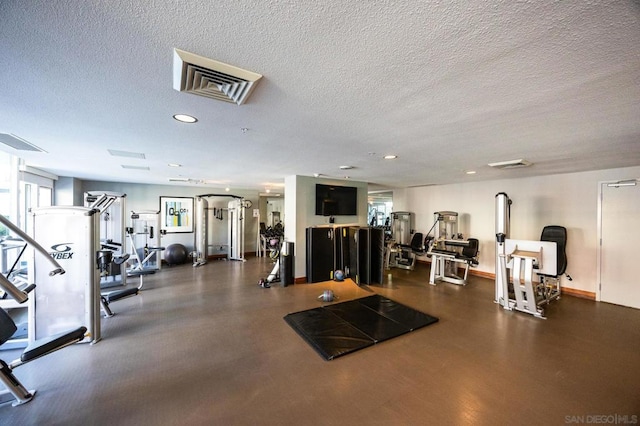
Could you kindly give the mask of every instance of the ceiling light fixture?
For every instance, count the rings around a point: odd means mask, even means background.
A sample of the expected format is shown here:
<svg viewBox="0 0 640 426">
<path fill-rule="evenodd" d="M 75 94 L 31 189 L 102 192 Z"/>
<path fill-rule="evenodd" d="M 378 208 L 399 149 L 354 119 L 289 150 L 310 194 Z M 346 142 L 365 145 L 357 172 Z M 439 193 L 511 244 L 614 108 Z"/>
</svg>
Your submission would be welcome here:
<svg viewBox="0 0 640 426">
<path fill-rule="evenodd" d="M 469 170 L 465 172 L 467 175 L 471 175 L 476 174 L 476 171 L 472 170 Z"/>
<path fill-rule="evenodd" d="M 397 155 L 385 155 L 383 158 L 386 160 L 397 159 Z"/>
<path fill-rule="evenodd" d="M 168 166 L 171 167 L 178 168 L 183 166 L 181 164 L 173 163 L 169 163 Z"/>
<path fill-rule="evenodd" d="M 346 165 L 345 165 L 338 167 L 342 170 L 349 170 L 354 168 L 354 166 Z"/>
<path fill-rule="evenodd" d="M 229 192 L 230 190 L 229 186 L 228 188 L 227 186 L 225 189 L 226 192 Z"/>
<path fill-rule="evenodd" d="M 515 160 L 511 160 L 499 162 L 489 163 L 488 166 L 499 169 L 507 169 L 527 167 L 533 164 L 531 162 L 523 159 L 517 159 Z"/>
<path fill-rule="evenodd" d="M 183 114 L 176 114 L 172 117 L 176 120 L 185 123 L 194 123 L 198 121 L 195 117 L 189 115 Z"/>
</svg>

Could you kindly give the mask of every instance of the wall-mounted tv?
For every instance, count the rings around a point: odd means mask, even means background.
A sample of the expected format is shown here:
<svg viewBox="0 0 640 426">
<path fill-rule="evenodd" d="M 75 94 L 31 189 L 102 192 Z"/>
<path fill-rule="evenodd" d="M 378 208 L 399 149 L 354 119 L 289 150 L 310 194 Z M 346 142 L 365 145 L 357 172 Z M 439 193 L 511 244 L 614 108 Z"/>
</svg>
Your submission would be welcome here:
<svg viewBox="0 0 640 426">
<path fill-rule="evenodd" d="M 357 187 L 352 187 L 332 185 L 316 184 L 316 215 L 329 216 L 353 216 L 357 215 Z"/>
</svg>

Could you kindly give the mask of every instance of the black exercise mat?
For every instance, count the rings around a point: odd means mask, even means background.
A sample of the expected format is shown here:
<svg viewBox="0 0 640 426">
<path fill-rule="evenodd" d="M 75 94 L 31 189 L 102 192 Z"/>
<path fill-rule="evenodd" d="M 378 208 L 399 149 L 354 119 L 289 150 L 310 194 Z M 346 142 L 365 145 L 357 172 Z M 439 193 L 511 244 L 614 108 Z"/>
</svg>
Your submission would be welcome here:
<svg viewBox="0 0 640 426">
<path fill-rule="evenodd" d="M 363 304 L 382 315 L 390 319 L 398 322 L 409 328 L 409 332 L 428 325 L 438 321 L 438 318 L 429 315 L 384 297 L 375 295 L 358 300 Z"/>
<path fill-rule="evenodd" d="M 289 314 L 284 317 L 285 321 L 295 330 L 322 356 L 327 360 L 373 345 L 374 341 L 361 331 L 334 314 L 330 311 L 323 308 L 316 308 L 300 312 Z"/>
<path fill-rule="evenodd" d="M 331 360 L 335 358 L 367 347 L 379 342 L 398 336 L 437 322 L 437 318 L 421 312 L 380 295 L 374 295 L 363 298 L 289 314 L 284 317 L 285 321 L 326 360 Z"/>
<path fill-rule="evenodd" d="M 380 314 L 363 304 L 358 300 L 354 300 L 327 306 L 324 309 L 332 312 L 339 317 L 363 332 L 372 340 L 376 343 L 401 335 L 410 331 L 409 328 Z"/>
</svg>

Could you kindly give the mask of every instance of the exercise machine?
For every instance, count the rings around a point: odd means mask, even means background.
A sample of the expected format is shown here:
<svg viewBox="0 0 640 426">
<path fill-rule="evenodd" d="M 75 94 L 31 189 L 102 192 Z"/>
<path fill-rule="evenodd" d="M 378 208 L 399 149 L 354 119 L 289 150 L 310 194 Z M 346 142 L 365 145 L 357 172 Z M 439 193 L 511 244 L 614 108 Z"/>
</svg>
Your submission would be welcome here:
<svg viewBox="0 0 640 426">
<path fill-rule="evenodd" d="M 207 224 L 210 216 L 207 197 L 231 197 L 234 199 L 228 202 L 226 211 L 228 215 L 227 222 L 228 226 L 227 233 L 227 259 L 232 260 L 245 261 L 244 255 L 245 209 L 252 207 L 252 202 L 239 196 L 228 194 L 203 194 L 196 197 L 195 202 L 195 241 L 194 266 L 201 266 L 207 262 L 209 245 Z M 214 216 L 222 221 L 222 209 L 214 208 Z"/>
<path fill-rule="evenodd" d="M 145 272 L 151 271 L 155 272 L 161 269 L 161 263 L 160 254 L 165 248 L 160 243 L 161 236 L 165 231 L 161 230 L 160 211 L 144 210 L 142 211 L 132 211 L 130 216 L 131 220 L 131 226 L 126 229 L 129 245 L 129 259 L 134 261 L 128 271 L 128 275 L 140 275 Z"/>
<path fill-rule="evenodd" d="M 393 268 L 397 268 L 411 270 L 415 268 L 416 253 L 421 253 L 423 249 L 422 233 L 415 233 L 414 227 L 415 213 L 407 212 L 391 212 L 391 237 L 387 242 L 385 248 L 385 265 L 386 269 Z"/>
<path fill-rule="evenodd" d="M 112 317 L 114 314 L 110 307 L 111 303 L 133 295 L 137 295 L 142 286 L 142 276 L 140 276 L 140 287 L 131 287 L 105 292 L 101 292 L 100 299 L 100 305 L 105 317 Z M 96 261 L 100 275 L 107 274 L 109 269 L 113 263 L 121 265 L 127 261 L 130 255 L 119 256 L 117 260 L 113 260 L 113 252 L 110 250 L 100 250 L 97 252 Z"/>
<path fill-rule="evenodd" d="M 117 286 L 125 286 L 127 277 L 126 270 L 126 263 L 121 261 L 121 257 L 125 255 L 125 224 L 126 194 L 111 192 L 89 191 L 84 193 L 84 204 L 87 208 L 96 210 L 100 213 L 99 230 L 99 236 L 101 249 L 113 251 L 112 262 L 100 276 L 100 288 L 107 288 Z"/>
<path fill-rule="evenodd" d="M 432 228 L 436 231 L 434 237 L 428 249 L 428 254 L 431 258 L 431 263 L 429 284 L 436 285 L 439 280 L 459 285 L 466 285 L 468 276 L 469 268 L 478 264 L 479 241 L 474 238 L 464 239 L 462 234 L 458 232 L 458 213 L 450 211 L 440 211 L 434 213 L 435 222 Z M 460 275 L 458 269 L 459 264 L 463 266 L 464 272 Z"/>
<path fill-rule="evenodd" d="M 12 401 L 14 407 L 28 402 L 32 400 L 36 392 L 35 390 L 27 390 L 13 373 L 14 369 L 24 364 L 80 341 L 84 338 L 87 329 L 83 326 L 79 326 L 73 329 L 64 331 L 41 340 L 37 340 L 28 345 L 19 358 L 9 363 L 0 359 L 0 381 L 6 386 L 6 391 L 0 392 L 0 404 Z M 0 222 L 20 237 L 24 242 L 28 244 L 49 263 L 49 276 L 65 274 L 65 271 L 56 260 L 52 258 L 45 249 L 9 221 L 4 216 L 0 215 Z M 29 293 L 35 289 L 35 283 L 24 287 L 17 287 L 5 274 L 0 274 L 0 290 L 11 297 L 17 304 L 23 304 L 29 300 Z M 0 308 L 0 345 L 4 344 L 15 334 L 17 327 L 12 318 L 4 309 Z"/>
<path fill-rule="evenodd" d="M 571 277 L 566 272 L 567 263 L 565 250 L 567 238 L 566 228 L 554 225 L 545 226 L 539 241 L 510 239 L 510 209 L 512 202 L 506 193 L 501 192 L 496 195 L 496 259 L 495 302 L 499 304 L 506 310 L 515 310 L 527 313 L 539 318 L 545 318 L 543 305 L 548 305 L 551 301 L 559 299 L 561 295 L 560 279 L 563 274 L 571 281 Z M 538 281 L 535 280 L 534 274 L 538 274 Z"/>
<path fill-rule="evenodd" d="M 509 298 L 503 298 L 501 304 L 505 310 L 516 310 L 527 313 L 539 318 L 544 318 L 544 310 L 541 305 L 546 304 L 550 301 L 542 297 L 538 290 L 538 286 L 534 281 L 534 273 L 545 274 L 555 274 L 557 267 L 556 251 L 557 247 L 555 242 L 504 239 L 505 254 L 501 255 L 499 260 L 501 271 L 502 282 L 498 284 L 502 287 L 502 293 Z M 513 281 L 510 290 L 509 286 L 507 268 L 511 269 Z"/>
<path fill-rule="evenodd" d="M 208 234 L 207 230 L 208 212 L 208 201 L 202 196 L 195 197 L 195 208 L 194 215 L 195 233 L 194 231 L 195 242 L 194 246 L 195 252 L 193 256 L 193 266 L 196 267 L 201 266 L 207 263 L 208 251 Z"/>
<path fill-rule="evenodd" d="M 64 269 L 66 274 L 50 276 L 47 261 L 40 256 L 36 257 L 33 263 L 35 281 L 39 285 L 30 299 L 34 306 L 30 311 L 29 327 L 33 327 L 33 331 L 30 335 L 38 339 L 59 333 L 71 326 L 86 326 L 87 334 L 83 342 L 97 343 L 101 338 L 101 326 L 100 305 L 101 299 L 99 270 L 96 264 L 97 253 L 101 250 L 99 234 L 100 224 L 100 215 L 98 210 L 80 206 L 53 206 L 32 209 L 31 214 L 33 236 Z"/>
<path fill-rule="evenodd" d="M 251 203 L 249 200 L 241 199 L 235 199 L 228 202 L 228 241 L 229 245 L 228 258 L 229 260 L 246 261 L 244 257 L 244 244 L 245 222 L 245 209 L 251 207 Z"/>
</svg>

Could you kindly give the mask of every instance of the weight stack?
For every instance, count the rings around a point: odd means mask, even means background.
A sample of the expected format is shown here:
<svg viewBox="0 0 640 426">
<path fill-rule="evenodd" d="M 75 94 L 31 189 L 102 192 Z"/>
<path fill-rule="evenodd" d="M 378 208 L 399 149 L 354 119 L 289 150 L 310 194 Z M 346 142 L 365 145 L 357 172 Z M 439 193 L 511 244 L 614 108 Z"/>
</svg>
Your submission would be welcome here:
<svg viewBox="0 0 640 426">
<path fill-rule="evenodd" d="M 294 284 L 294 243 L 285 241 L 283 244 L 280 257 L 280 282 L 283 287 Z"/>
</svg>

